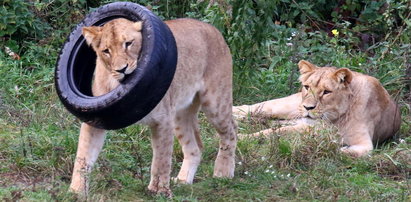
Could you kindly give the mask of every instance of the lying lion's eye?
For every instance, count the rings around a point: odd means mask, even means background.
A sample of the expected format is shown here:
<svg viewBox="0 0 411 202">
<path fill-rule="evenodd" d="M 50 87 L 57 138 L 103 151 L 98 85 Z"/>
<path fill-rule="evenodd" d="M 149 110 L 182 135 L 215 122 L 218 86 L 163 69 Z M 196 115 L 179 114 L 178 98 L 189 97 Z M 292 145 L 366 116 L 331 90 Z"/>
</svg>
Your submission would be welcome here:
<svg viewBox="0 0 411 202">
<path fill-rule="evenodd" d="M 309 89 L 309 86 L 307 85 L 302 86 L 307 90 Z"/>
<path fill-rule="evenodd" d="M 332 91 L 326 90 L 324 90 L 323 94 L 326 95 L 324 94 L 328 94 L 332 93 Z"/>
<path fill-rule="evenodd" d="M 129 41 L 125 43 L 125 47 L 127 48 L 132 45 L 133 41 Z"/>
<path fill-rule="evenodd" d="M 109 49 L 104 49 L 102 52 L 106 54 L 110 54 L 110 53 Z"/>
</svg>

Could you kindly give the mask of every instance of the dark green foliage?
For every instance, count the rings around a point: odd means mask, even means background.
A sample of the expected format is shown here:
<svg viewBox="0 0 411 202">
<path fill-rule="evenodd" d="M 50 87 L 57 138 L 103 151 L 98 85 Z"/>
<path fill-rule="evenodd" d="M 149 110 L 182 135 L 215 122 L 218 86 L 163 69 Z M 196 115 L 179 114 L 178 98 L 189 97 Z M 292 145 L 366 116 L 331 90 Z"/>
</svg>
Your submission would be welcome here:
<svg viewBox="0 0 411 202">
<path fill-rule="evenodd" d="M 0 20 L 0 37 L 9 37 L 14 40 L 25 39 L 35 39 L 42 38 L 48 30 L 48 25 L 36 18 L 35 14 L 32 12 L 31 7 L 32 5 L 26 1 L 22 0 L 4 0 L 0 5 L 0 11 L 1 15 Z"/>
</svg>

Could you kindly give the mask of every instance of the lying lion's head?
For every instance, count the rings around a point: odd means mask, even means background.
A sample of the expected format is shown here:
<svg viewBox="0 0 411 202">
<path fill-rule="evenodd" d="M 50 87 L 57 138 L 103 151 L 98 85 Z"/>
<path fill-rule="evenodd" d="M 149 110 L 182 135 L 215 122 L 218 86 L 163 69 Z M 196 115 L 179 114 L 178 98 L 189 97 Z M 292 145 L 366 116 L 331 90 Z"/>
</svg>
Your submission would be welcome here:
<svg viewBox="0 0 411 202">
<path fill-rule="evenodd" d="M 122 18 L 115 19 L 107 23 L 101 27 L 95 26 L 87 27 L 83 27 L 82 33 L 88 44 L 92 46 L 97 55 L 97 67 L 102 66 L 109 70 L 114 78 L 120 81 L 124 78 L 125 75 L 133 72 L 136 67 L 138 57 L 140 53 L 142 41 L 142 36 L 141 32 L 142 26 L 142 22 L 133 22 Z"/>
<path fill-rule="evenodd" d="M 322 119 L 334 122 L 341 118 L 349 110 L 352 93 L 349 85 L 352 80 L 353 75 L 351 71 L 345 68 L 337 69 L 333 67 L 325 67 L 319 68 L 308 62 L 303 60 L 298 63 L 301 75 L 300 80 L 302 84 L 302 102 L 300 106 L 300 110 L 302 113 L 303 117 L 318 119 Z"/>
</svg>

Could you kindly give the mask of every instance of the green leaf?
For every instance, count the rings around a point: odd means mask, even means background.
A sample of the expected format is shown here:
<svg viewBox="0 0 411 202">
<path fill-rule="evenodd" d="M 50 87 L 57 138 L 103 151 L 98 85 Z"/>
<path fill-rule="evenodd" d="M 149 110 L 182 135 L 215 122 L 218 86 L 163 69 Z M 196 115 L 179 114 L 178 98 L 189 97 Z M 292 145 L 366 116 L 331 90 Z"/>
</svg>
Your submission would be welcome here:
<svg viewBox="0 0 411 202">
<path fill-rule="evenodd" d="M 286 156 L 291 156 L 292 152 L 291 146 L 289 142 L 286 140 L 280 139 L 279 144 L 279 151 L 281 155 Z"/>
</svg>

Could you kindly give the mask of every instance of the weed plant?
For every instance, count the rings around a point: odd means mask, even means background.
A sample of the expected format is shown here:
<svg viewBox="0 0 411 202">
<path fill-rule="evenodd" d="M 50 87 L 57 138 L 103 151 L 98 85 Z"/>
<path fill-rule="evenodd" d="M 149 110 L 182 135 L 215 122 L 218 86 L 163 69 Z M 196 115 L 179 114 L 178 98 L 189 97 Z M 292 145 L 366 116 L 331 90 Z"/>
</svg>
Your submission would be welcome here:
<svg viewBox="0 0 411 202">
<path fill-rule="evenodd" d="M 236 105 L 249 104 L 292 94 L 299 90 L 297 62 L 303 58 L 321 66 L 329 65 L 344 67 L 376 77 L 400 105 L 403 122 L 399 134 L 392 140 L 379 146 L 367 157 L 356 159 L 340 154 L 340 139 L 335 130 L 326 125 L 309 133 L 288 135 L 274 134 L 269 137 L 246 137 L 239 140 L 237 149 L 235 178 L 231 180 L 212 178 L 214 159 L 218 151 L 218 139 L 215 131 L 200 113 L 202 137 L 204 144 L 202 160 L 193 185 L 171 184 L 175 201 L 281 201 L 285 200 L 346 201 L 411 201 L 411 115 L 410 17 L 410 3 L 406 1 L 354 1 L 350 4 L 336 5 L 323 1 L 312 3 L 308 1 L 217 1 L 215 5 L 206 1 L 174 0 L 144 1 L 137 2 L 149 7 L 162 18 L 193 17 L 213 24 L 223 33 L 231 49 L 234 63 L 234 101 Z M 30 18 L 23 18 L 15 32 L 11 28 L 16 25 L 3 23 L 6 15 L 0 17 L 1 44 L 0 57 L 0 201 L 72 201 L 78 199 L 68 191 L 77 144 L 80 122 L 65 110 L 58 100 L 53 83 L 54 68 L 60 48 L 71 28 L 89 11 L 110 1 L 58 0 L 53 1 L 5 1 L 0 4 L 9 14 L 11 6 L 22 5 L 20 11 Z M 140 201 L 150 200 L 167 201 L 163 197 L 150 195 L 145 187 L 149 184 L 151 157 L 150 130 L 143 126 L 132 126 L 124 129 L 108 132 L 106 143 L 91 175 L 90 201 Z M 250 119 L 239 122 L 239 132 L 245 134 L 278 125 L 277 120 L 263 120 Z M 176 176 L 183 159 L 181 149 L 176 140 L 174 147 L 172 176 Z M 13 60 L 4 50 L 6 45 L 21 56 L 21 60 Z M 34 30 L 28 34 L 25 29 Z"/>
</svg>

